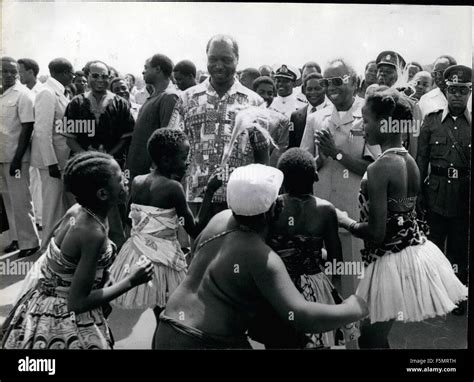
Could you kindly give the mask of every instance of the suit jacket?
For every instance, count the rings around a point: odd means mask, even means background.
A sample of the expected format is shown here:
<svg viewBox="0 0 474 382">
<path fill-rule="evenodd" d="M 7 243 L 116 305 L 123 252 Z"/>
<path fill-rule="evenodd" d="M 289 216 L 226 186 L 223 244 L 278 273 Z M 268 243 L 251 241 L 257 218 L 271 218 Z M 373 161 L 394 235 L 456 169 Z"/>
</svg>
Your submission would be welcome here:
<svg viewBox="0 0 474 382">
<path fill-rule="evenodd" d="M 299 149 L 303 135 L 306 124 L 307 112 L 309 104 L 293 113 L 291 115 L 290 122 L 294 125 L 290 127 L 289 136 L 289 141 L 288 148 L 298 147 Z"/>
<path fill-rule="evenodd" d="M 36 96 L 34 107 L 35 118 L 34 127 L 31 144 L 31 166 L 39 168 L 45 168 L 51 165 L 58 164 L 60 169 L 64 169 L 66 163 L 70 154 L 70 150 L 66 142 L 67 138 L 59 133 L 63 130 L 59 126 L 63 121 L 65 110 L 69 101 L 64 94 L 64 86 L 55 79 L 50 77 Z"/>
</svg>

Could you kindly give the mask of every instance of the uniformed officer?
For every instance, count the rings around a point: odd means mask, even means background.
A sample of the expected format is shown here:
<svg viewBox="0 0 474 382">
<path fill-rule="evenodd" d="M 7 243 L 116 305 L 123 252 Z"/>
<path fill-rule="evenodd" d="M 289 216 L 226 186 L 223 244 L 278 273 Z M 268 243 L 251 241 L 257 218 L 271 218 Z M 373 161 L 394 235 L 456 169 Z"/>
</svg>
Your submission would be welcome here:
<svg viewBox="0 0 474 382">
<path fill-rule="evenodd" d="M 292 112 L 293 112 L 307 105 L 307 103 L 298 100 L 293 89 L 299 73 L 298 69 L 285 65 L 281 65 L 276 71 L 274 77 L 277 93 L 277 95 L 274 99 L 270 107 L 284 114 L 290 119 Z"/>
<path fill-rule="evenodd" d="M 385 85 L 391 87 L 395 84 L 403 71 L 406 65 L 405 61 L 401 55 L 396 52 L 392 51 L 383 51 L 378 55 L 376 59 L 377 69 L 377 83 L 380 85 Z"/>
<path fill-rule="evenodd" d="M 421 198 L 421 207 L 427 209 L 427 217 L 430 228 L 430 239 L 444 251 L 446 246 L 446 255 L 457 271 L 459 279 L 466 284 L 467 278 L 469 211 L 470 160 L 471 134 L 471 114 L 467 108 L 467 103 L 471 93 L 472 85 L 472 69 L 462 65 L 455 65 L 447 68 L 444 72 L 446 84 L 445 94 L 448 102 L 447 106 L 426 116 L 423 122 L 419 139 L 417 162 L 420 169 L 421 177 L 424 181 Z M 464 309 L 462 304 L 454 313 L 462 314 Z"/>
</svg>

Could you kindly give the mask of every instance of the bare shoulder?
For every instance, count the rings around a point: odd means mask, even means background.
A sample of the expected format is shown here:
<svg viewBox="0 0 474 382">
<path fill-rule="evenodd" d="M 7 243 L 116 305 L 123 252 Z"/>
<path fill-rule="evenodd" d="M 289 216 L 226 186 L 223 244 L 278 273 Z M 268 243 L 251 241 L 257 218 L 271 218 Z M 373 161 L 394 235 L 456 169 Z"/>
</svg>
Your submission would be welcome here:
<svg viewBox="0 0 474 382">
<path fill-rule="evenodd" d="M 331 217 L 336 215 L 336 210 L 334 205 L 330 202 L 324 199 L 318 198 L 316 196 L 317 208 L 318 216 L 325 218 Z"/>
<path fill-rule="evenodd" d="M 66 213 L 66 218 L 58 229 L 55 235 L 59 246 L 63 250 L 70 255 L 73 255 L 87 249 L 100 248 L 106 244 L 107 236 L 102 227 L 94 220 L 85 215 L 80 209 L 79 204 L 77 209 L 75 205 Z"/>
<path fill-rule="evenodd" d="M 142 186 L 146 181 L 148 178 L 149 174 L 145 174 L 147 175 L 139 175 L 135 177 L 134 178 L 132 183 L 132 187 L 133 187 L 137 188 Z"/>
<path fill-rule="evenodd" d="M 328 200 L 317 197 L 315 197 L 317 204 L 317 206 L 322 208 L 323 209 L 333 209 L 335 208 L 333 204 L 330 202 Z"/>
<path fill-rule="evenodd" d="M 402 158 L 392 158 L 392 156 L 383 156 L 378 159 L 367 167 L 367 178 L 373 179 L 377 179 L 378 182 L 383 182 L 394 177 L 399 175 L 400 169 L 400 164 L 399 160 Z"/>
<path fill-rule="evenodd" d="M 222 232 L 226 231 L 229 224 L 229 221 L 232 216 L 232 210 L 224 210 L 213 216 L 208 223 L 199 236 L 199 239 L 197 239 L 197 245 L 213 236 L 217 235 Z"/>
<path fill-rule="evenodd" d="M 253 237 L 248 236 L 239 248 L 239 255 L 244 257 L 246 261 L 246 264 L 254 279 L 267 280 L 273 274 L 283 271 L 285 267 L 279 255 L 260 238 L 256 235 L 252 235 Z"/>
<path fill-rule="evenodd" d="M 239 240 L 239 245 L 235 249 L 245 256 L 248 262 L 252 266 L 264 266 L 273 255 L 278 256 L 257 234 L 251 234 L 242 232 L 243 240 Z"/>
</svg>

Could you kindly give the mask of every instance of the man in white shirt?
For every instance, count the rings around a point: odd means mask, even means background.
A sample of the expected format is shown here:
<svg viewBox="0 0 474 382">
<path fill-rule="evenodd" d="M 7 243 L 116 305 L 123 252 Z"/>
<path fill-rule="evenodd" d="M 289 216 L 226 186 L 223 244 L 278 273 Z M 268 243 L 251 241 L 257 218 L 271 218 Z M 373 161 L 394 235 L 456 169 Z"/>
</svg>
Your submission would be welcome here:
<svg viewBox="0 0 474 382">
<path fill-rule="evenodd" d="M 354 218 L 358 218 L 359 214 L 358 203 L 358 192 L 361 180 L 369 164 L 381 153 L 380 146 L 368 146 L 365 140 L 361 109 L 365 100 L 354 96 L 354 92 L 357 86 L 357 77 L 353 68 L 341 59 L 331 61 L 324 73 L 323 84 L 327 95 L 333 105 L 322 109 L 311 115 L 306 125 L 300 147 L 309 152 L 314 156 L 318 165 L 319 180 L 314 187 L 315 196 L 328 200 L 336 207 L 345 211 Z M 344 261 L 352 262 L 361 261 L 360 251 L 363 246 L 362 241 L 349 234 L 341 229 L 339 233 L 343 252 Z M 342 292 L 344 296 L 354 293 L 358 281 L 355 275 L 344 275 L 341 280 Z"/>
<path fill-rule="evenodd" d="M 32 91 L 34 98 L 37 94 L 42 88 L 43 84 L 36 79 L 39 72 L 39 65 L 35 60 L 27 58 L 18 59 L 19 75 L 20 82 Z M 38 227 L 42 227 L 42 204 L 41 183 L 39 171 L 30 165 L 30 191 L 33 201 L 36 223 Z"/>
<path fill-rule="evenodd" d="M 0 126 L 0 187 L 9 224 L 9 234 L 12 242 L 3 250 L 7 253 L 20 249 L 19 257 L 32 256 L 39 248 L 39 238 L 35 223 L 34 211 L 29 186 L 29 175 L 30 153 L 29 143 L 33 129 L 34 120 L 33 103 L 33 96 L 31 92 L 17 81 L 18 75 L 18 63 L 11 57 L 2 57 L 2 79 L 3 93 L 0 97 L 0 114 L 2 122 Z"/>
<path fill-rule="evenodd" d="M 71 150 L 67 144 L 67 138 L 61 134 L 61 126 L 68 101 L 65 95 L 65 86 L 70 85 L 74 77 L 73 68 L 70 62 L 63 58 L 58 58 L 50 62 L 49 66 L 50 76 L 36 96 L 34 109 L 35 113 L 35 121 L 31 149 L 31 166 L 39 169 L 41 180 L 43 200 L 43 236 L 47 237 L 56 223 L 64 214 L 70 205 L 64 192 L 61 177 Z"/>
<path fill-rule="evenodd" d="M 277 96 L 274 99 L 270 107 L 284 114 L 289 118 L 293 112 L 307 105 L 307 103 L 298 100 L 293 90 L 297 77 L 298 69 L 290 67 L 286 65 L 281 65 L 277 70 L 274 78 L 277 92 Z"/>
</svg>

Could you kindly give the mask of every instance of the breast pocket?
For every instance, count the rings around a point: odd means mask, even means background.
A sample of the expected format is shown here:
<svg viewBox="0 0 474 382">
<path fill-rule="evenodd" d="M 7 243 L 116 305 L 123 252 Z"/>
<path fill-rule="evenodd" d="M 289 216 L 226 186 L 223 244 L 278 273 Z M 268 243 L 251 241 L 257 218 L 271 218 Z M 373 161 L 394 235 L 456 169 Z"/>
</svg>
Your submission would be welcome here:
<svg viewBox="0 0 474 382">
<path fill-rule="evenodd" d="M 444 136 L 432 136 L 429 143 L 430 145 L 430 156 L 433 158 L 443 158 L 447 155 L 448 151 L 447 142 L 447 138 Z"/>
<path fill-rule="evenodd" d="M 1 105 L 0 111 L 0 115 L 2 118 L 2 120 L 6 120 L 15 116 L 17 106 L 17 102 L 15 101 L 9 101 Z"/>
</svg>

